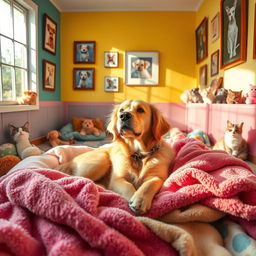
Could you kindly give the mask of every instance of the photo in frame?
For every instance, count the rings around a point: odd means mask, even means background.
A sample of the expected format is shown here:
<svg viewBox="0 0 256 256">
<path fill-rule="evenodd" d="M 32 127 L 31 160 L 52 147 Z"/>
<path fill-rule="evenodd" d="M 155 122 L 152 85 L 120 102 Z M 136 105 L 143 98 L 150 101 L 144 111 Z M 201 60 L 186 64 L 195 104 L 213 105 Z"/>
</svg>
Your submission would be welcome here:
<svg viewBox="0 0 256 256">
<path fill-rule="evenodd" d="M 151 86 L 155 86 L 159 84 L 159 52 L 155 51 L 126 51 L 125 54 L 125 83 L 126 85 Z"/>
<path fill-rule="evenodd" d="M 221 57 L 220 62 L 221 68 L 226 69 L 233 67 L 242 63 L 246 61 L 247 47 L 246 42 L 247 44 L 247 0 L 221 0 L 220 12 L 221 20 Z"/>
<path fill-rule="evenodd" d="M 57 23 L 46 14 L 44 14 L 43 19 L 44 28 L 43 31 L 43 49 L 55 55 L 56 53 L 56 48 L 57 30 Z"/>
<path fill-rule="evenodd" d="M 47 60 L 43 60 L 43 89 L 46 90 L 55 91 L 56 85 L 56 64 Z"/>
<path fill-rule="evenodd" d="M 207 58 L 208 54 L 208 18 L 207 20 L 206 16 L 197 28 L 195 33 L 196 35 L 196 59 L 197 63 L 199 63 L 205 59 Z"/>
<path fill-rule="evenodd" d="M 78 90 L 94 90 L 94 85 L 95 69 L 93 68 L 74 68 L 73 71 L 73 89 Z"/>
<path fill-rule="evenodd" d="M 220 28 L 219 23 L 219 12 L 218 12 L 211 21 L 211 28 L 210 33 L 211 43 L 215 42 L 219 37 L 219 29 L 220 31 L 219 26 Z"/>
<path fill-rule="evenodd" d="M 211 59 L 211 76 L 214 76 L 218 74 L 219 72 L 219 50 L 215 51 L 213 54 L 212 52 Z"/>
<path fill-rule="evenodd" d="M 199 78 L 200 86 L 205 87 L 207 84 L 207 64 L 206 64 L 202 66 L 201 65 L 199 72 L 199 76 L 200 76 Z"/>
<path fill-rule="evenodd" d="M 109 68 L 113 68 L 118 67 L 118 52 L 104 52 L 104 67 Z"/>
<path fill-rule="evenodd" d="M 73 60 L 75 64 L 80 63 L 94 64 L 95 62 L 95 41 L 74 41 L 74 48 L 73 50 L 74 60 Z"/>
<path fill-rule="evenodd" d="M 105 76 L 104 79 L 104 90 L 107 92 L 118 92 L 119 90 L 119 79 L 118 77 L 110 76 Z"/>
</svg>

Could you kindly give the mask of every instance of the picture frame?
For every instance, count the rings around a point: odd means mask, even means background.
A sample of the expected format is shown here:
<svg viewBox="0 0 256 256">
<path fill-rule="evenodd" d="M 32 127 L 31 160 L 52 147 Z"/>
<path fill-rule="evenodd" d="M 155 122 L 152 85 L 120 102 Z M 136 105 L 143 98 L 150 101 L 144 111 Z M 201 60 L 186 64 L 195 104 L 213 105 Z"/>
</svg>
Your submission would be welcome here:
<svg viewBox="0 0 256 256">
<path fill-rule="evenodd" d="M 211 21 L 211 26 L 210 26 L 211 28 L 210 33 L 211 43 L 215 42 L 219 37 L 220 24 L 219 23 L 219 12 L 218 12 Z"/>
<path fill-rule="evenodd" d="M 205 17 L 202 21 L 197 28 L 195 32 L 196 38 L 196 60 L 197 64 L 201 62 L 207 58 L 208 56 L 208 19 Z"/>
<path fill-rule="evenodd" d="M 104 79 L 104 90 L 107 92 L 118 92 L 119 90 L 119 77 L 113 76 L 105 76 Z"/>
<path fill-rule="evenodd" d="M 46 90 L 55 91 L 56 87 L 56 64 L 47 60 L 43 60 L 43 89 Z"/>
<path fill-rule="evenodd" d="M 256 4 L 255 2 L 254 13 L 254 33 L 253 48 L 253 59 L 256 59 Z"/>
<path fill-rule="evenodd" d="M 219 50 L 215 51 L 215 52 L 211 54 L 211 77 L 217 75 L 219 72 Z"/>
<path fill-rule="evenodd" d="M 159 52 L 157 51 L 126 51 L 125 54 L 125 84 L 135 86 L 135 85 L 140 86 L 155 86 L 159 84 Z"/>
<path fill-rule="evenodd" d="M 207 84 L 207 64 L 206 64 L 202 66 L 201 65 L 199 72 L 199 78 L 200 86 L 205 87 Z"/>
<path fill-rule="evenodd" d="M 57 23 L 51 18 L 46 14 L 44 14 L 43 17 L 43 49 L 49 52 L 54 55 L 56 55 L 56 50 L 57 32 Z"/>
<path fill-rule="evenodd" d="M 73 50 L 73 60 L 74 64 L 82 64 L 80 63 L 87 64 L 95 64 L 95 58 L 96 42 L 94 41 L 74 41 Z"/>
<path fill-rule="evenodd" d="M 247 49 L 247 10 L 248 4 L 247 0 L 221 0 L 220 10 L 221 20 L 221 55 L 220 62 L 221 68 L 225 70 L 240 64 L 246 61 Z M 231 12 L 235 14 L 234 17 L 236 22 L 229 23 L 229 17 Z"/>
<path fill-rule="evenodd" d="M 76 90 L 94 90 L 95 68 L 73 68 L 73 89 Z"/>
<path fill-rule="evenodd" d="M 118 65 L 119 57 L 118 52 L 115 52 L 108 51 L 104 52 L 104 67 L 107 68 L 114 68 L 118 67 Z"/>
</svg>

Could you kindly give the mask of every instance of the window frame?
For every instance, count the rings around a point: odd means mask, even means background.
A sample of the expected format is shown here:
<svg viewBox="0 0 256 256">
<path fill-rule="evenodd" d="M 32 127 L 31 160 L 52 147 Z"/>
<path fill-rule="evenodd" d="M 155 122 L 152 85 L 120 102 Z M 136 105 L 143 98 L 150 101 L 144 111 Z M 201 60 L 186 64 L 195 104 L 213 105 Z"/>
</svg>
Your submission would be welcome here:
<svg viewBox="0 0 256 256">
<path fill-rule="evenodd" d="M 28 91 L 32 86 L 34 82 L 36 90 L 32 90 L 37 92 L 37 100 L 36 105 L 20 105 L 16 103 L 18 102 L 12 101 L 0 101 L 0 113 L 11 112 L 38 110 L 39 108 L 39 85 L 38 62 L 38 6 L 31 0 L 9 0 L 27 11 L 27 25 L 26 29 L 27 35 L 27 68 L 28 72 L 27 75 L 28 87 Z M 32 51 L 34 51 L 36 56 L 32 59 Z M 34 81 L 32 81 L 32 73 L 36 76 Z M 32 32 L 32 24 L 34 24 L 35 29 Z M 34 43 L 32 46 L 32 36 L 34 39 Z M 32 66 L 34 62 L 34 72 Z M 15 64 L 10 66 L 15 67 Z M 14 42 L 16 40 L 12 39 Z M 9 37 L 5 37 L 9 39 Z"/>
</svg>

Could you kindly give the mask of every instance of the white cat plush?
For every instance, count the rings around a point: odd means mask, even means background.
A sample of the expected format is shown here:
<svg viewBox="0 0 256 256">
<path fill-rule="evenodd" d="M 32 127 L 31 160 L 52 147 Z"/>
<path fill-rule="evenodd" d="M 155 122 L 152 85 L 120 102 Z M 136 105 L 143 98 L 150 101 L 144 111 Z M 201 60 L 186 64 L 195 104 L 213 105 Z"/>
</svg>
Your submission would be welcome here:
<svg viewBox="0 0 256 256">
<path fill-rule="evenodd" d="M 203 99 L 203 103 L 210 104 L 212 104 L 215 100 L 215 96 L 212 92 L 212 89 L 209 87 L 201 90 L 200 89 L 200 93 Z"/>
<path fill-rule="evenodd" d="M 29 140 L 29 122 L 27 122 L 21 127 L 16 127 L 13 125 L 9 124 L 8 126 L 12 139 L 15 141 L 18 154 L 21 159 L 23 159 L 30 156 L 39 155 L 42 153 L 40 149 L 37 147 L 31 144 Z"/>
</svg>

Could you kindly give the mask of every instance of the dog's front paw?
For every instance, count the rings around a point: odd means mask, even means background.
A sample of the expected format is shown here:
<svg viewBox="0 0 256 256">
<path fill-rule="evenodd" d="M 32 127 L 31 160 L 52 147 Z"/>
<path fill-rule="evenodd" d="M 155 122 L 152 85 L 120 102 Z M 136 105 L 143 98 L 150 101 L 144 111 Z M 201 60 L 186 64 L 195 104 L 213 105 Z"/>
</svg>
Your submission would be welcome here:
<svg viewBox="0 0 256 256">
<path fill-rule="evenodd" d="M 139 196 L 133 195 L 131 199 L 129 201 L 129 205 L 130 209 L 136 213 L 140 214 L 144 214 L 145 213 L 150 209 L 151 205 L 151 201 Z"/>
</svg>

